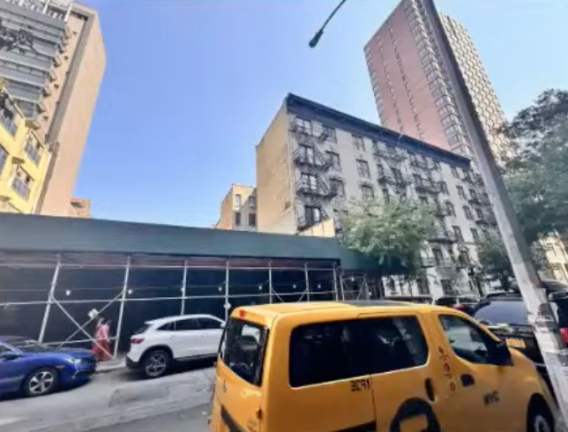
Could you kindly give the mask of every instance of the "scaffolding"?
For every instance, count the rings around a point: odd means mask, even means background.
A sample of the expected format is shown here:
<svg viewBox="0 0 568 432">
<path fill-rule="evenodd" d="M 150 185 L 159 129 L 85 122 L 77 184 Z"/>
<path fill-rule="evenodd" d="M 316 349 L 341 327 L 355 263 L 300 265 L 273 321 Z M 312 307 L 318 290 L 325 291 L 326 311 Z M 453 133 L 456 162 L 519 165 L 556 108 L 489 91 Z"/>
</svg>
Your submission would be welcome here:
<svg viewBox="0 0 568 432">
<path fill-rule="evenodd" d="M 215 315 L 226 320 L 233 309 L 239 306 L 269 303 L 338 300 L 352 299 L 354 289 L 349 280 L 366 280 L 366 275 L 352 275 L 347 277 L 334 260 L 273 259 L 149 255 L 143 254 L 4 252 L 0 252 L 0 326 L 2 333 L 37 338 L 40 342 L 56 346 L 90 347 L 97 342 L 93 338 L 96 320 L 101 316 L 111 323 L 112 358 L 128 348 L 130 336 L 147 321 L 167 316 L 203 313 Z"/>
</svg>

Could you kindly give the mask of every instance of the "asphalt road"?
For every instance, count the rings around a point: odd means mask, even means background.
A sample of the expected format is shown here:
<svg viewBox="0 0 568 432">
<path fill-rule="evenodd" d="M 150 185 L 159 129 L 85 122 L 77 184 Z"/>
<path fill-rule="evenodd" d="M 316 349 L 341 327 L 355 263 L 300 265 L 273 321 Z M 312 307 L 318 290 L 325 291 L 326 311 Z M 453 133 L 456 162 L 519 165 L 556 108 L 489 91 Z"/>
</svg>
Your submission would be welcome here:
<svg viewBox="0 0 568 432">
<path fill-rule="evenodd" d="M 209 405 L 201 405 L 190 409 L 161 415 L 144 419 L 93 430 L 92 432 L 157 432 L 207 432 L 207 416 Z"/>
</svg>

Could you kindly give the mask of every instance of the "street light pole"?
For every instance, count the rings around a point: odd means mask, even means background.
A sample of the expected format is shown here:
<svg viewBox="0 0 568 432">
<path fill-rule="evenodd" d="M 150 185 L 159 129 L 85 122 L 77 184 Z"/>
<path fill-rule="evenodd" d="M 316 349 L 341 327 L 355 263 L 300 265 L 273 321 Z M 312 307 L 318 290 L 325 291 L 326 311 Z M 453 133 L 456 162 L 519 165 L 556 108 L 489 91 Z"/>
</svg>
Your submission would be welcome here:
<svg viewBox="0 0 568 432">
<path fill-rule="evenodd" d="M 421 0 L 424 6 L 434 23 L 433 28 L 436 38 L 442 46 L 442 55 L 448 64 L 448 77 L 456 89 L 458 103 L 465 124 L 470 136 L 471 146 L 483 181 L 491 200 L 499 229 L 504 241 L 509 258 L 524 301 L 529 313 L 529 317 L 558 401 L 565 429 L 568 424 L 568 350 L 562 340 L 555 317 L 532 261 L 530 250 L 521 230 L 515 212 L 500 174 L 482 125 L 452 49 L 435 7 L 433 0 Z M 309 45 L 312 49 L 319 41 L 327 24 L 346 0 L 344 0 L 336 8 L 310 42 Z"/>
</svg>

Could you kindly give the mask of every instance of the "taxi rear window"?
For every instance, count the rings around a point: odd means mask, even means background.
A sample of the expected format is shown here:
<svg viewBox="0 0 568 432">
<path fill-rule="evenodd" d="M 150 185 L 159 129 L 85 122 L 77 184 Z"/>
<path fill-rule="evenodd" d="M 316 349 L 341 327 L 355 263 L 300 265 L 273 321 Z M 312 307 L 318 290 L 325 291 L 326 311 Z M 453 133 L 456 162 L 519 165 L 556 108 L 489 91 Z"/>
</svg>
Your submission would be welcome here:
<svg viewBox="0 0 568 432">
<path fill-rule="evenodd" d="M 232 370 L 238 376 L 251 384 L 257 386 L 261 385 L 265 349 L 268 337 L 268 329 L 262 325 L 235 318 L 231 318 L 226 327 L 220 347 L 220 357 L 224 364 Z"/>
</svg>

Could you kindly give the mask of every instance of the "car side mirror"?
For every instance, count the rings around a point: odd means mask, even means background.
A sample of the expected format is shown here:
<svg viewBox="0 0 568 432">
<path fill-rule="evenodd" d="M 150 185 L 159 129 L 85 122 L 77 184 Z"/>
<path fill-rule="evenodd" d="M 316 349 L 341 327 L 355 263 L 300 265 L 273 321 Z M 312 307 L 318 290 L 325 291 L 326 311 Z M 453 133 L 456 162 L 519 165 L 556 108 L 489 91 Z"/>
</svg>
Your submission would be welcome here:
<svg viewBox="0 0 568 432">
<path fill-rule="evenodd" d="M 503 342 L 498 342 L 494 348 L 491 352 L 491 363 L 497 365 L 505 365 L 510 364 L 511 360 L 511 356 L 508 346 Z"/>
<path fill-rule="evenodd" d="M 223 329 L 227 326 L 226 325 L 225 323 L 221 323 L 220 326 L 221 329 Z"/>
<path fill-rule="evenodd" d="M 0 359 L 7 361 L 15 360 L 16 359 L 20 356 L 18 353 L 14 352 L 5 352 L 1 354 L 0 355 Z"/>
</svg>

